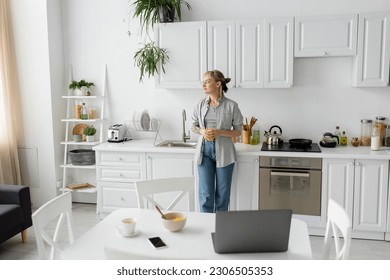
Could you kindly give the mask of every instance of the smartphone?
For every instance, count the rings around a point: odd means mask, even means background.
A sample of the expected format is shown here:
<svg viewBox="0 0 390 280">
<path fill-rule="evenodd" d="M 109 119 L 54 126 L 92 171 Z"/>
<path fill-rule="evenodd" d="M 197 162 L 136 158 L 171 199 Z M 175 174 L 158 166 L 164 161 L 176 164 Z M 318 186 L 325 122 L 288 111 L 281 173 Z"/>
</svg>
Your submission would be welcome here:
<svg viewBox="0 0 390 280">
<path fill-rule="evenodd" d="M 153 245 L 155 249 L 159 249 L 167 247 L 167 246 L 162 240 L 160 237 L 150 237 L 152 238 L 148 238 L 148 239 L 152 245 Z"/>
</svg>

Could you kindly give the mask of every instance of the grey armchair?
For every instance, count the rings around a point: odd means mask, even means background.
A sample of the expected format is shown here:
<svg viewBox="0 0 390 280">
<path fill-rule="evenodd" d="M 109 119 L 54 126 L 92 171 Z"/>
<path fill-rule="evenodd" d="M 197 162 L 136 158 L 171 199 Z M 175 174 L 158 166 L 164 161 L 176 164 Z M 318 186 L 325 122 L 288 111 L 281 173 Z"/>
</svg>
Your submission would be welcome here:
<svg viewBox="0 0 390 280">
<path fill-rule="evenodd" d="M 26 238 L 26 229 L 32 225 L 32 220 L 31 216 L 32 212 L 31 207 L 30 191 L 28 187 L 19 185 L 6 185 L 0 184 L 0 243 L 5 241 L 17 234 L 21 233 L 23 243 Z"/>
</svg>

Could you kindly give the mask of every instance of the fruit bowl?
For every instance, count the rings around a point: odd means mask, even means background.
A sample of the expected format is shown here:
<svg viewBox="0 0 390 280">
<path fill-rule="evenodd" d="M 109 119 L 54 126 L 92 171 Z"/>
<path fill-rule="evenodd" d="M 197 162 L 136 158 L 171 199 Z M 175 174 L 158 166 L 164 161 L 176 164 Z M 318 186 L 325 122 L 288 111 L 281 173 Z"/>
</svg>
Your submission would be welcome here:
<svg viewBox="0 0 390 280">
<path fill-rule="evenodd" d="M 187 219 L 185 215 L 179 212 L 171 212 L 173 213 L 169 213 L 165 214 L 165 219 L 162 218 L 162 222 L 164 227 L 168 230 L 172 232 L 180 231 L 185 225 L 186 223 L 186 219 Z"/>
</svg>

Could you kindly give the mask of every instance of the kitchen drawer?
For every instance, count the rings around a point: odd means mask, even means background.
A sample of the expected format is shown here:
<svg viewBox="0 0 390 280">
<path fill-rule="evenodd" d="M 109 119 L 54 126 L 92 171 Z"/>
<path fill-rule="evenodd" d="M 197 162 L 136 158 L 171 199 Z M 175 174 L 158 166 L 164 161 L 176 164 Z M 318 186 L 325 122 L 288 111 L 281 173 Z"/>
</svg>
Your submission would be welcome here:
<svg viewBox="0 0 390 280">
<path fill-rule="evenodd" d="M 113 152 L 109 152 L 105 151 L 101 152 L 99 150 L 96 154 L 96 164 L 99 165 L 116 165 L 137 166 L 142 166 L 145 162 L 145 154 L 143 153 L 135 153 Z"/>
<path fill-rule="evenodd" d="M 97 180 L 102 181 L 109 182 L 107 181 L 120 182 L 133 182 L 137 180 L 142 180 L 146 178 L 145 169 L 143 168 L 129 168 L 107 167 L 100 167 L 98 166 L 96 170 L 97 170 Z"/>
<path fill-rule="evenodd" d="M 104 187 L 103 189 L 102 187 L 103 199 L 102 203 L 104 209 L 111 210 L 111 211 L 119 207 L 138 207 L 137 197 L 135 189 L 128 189 L 112 187 Z"/>
</svg>

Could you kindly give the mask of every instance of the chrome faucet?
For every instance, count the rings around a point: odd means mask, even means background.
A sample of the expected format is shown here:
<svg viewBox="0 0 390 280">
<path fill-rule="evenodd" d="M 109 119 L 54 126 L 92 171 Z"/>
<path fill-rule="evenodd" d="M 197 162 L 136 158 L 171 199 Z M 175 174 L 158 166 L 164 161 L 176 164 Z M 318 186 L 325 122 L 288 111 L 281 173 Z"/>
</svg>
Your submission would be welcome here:
<svg viewBox="0 0 390 280">
<path fill-rule="evenodd" d="M 185 141 L 190 140 L 190 132 L 189 130 L 187 135 L 186 133 L 186 129 L 185 125 L 186 121 L 186 113 L 185 109 L 183 109 L 182 114 L 182 124 L 183 128 L 182 133 L 182 138 L 183 142 L 187 142 Z"/>
</svg>

